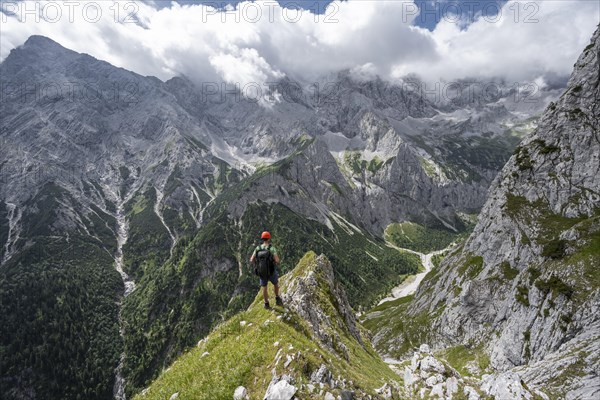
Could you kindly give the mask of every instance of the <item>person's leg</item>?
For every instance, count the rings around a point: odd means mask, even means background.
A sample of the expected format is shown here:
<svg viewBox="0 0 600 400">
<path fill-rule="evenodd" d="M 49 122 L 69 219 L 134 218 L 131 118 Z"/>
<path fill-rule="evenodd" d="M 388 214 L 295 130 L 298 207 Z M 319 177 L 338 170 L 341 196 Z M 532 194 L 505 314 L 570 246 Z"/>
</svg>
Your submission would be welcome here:
<svg viewBox="0 0 600 400">
<path fill-rule="evenodd" d="M 280 297 L 278 282 L 278 274 L 279 273 L 275 272 L 271 280 L 274 286 L 274 290 L 276 299 L 276 304 L 280 306 L 283 306 L 283 302 L 281 298 Z"/>
<path fill-rule="evenodd" d="M 271 276 L 269 280 L 273 284 L 274 288 L 275 296 L 278 297 L 279 297 L 278 275 L 278 273 L 276 269 L 275 271 Z"/>
<path fill-rule="evenodd" d="M 262 290 L 264 302 L 267 303 L 268 303 L 269 299 L 268 294 L 268 286 L 266 285 L 264 286 L 262 286 Z"/>
<path fill-rule="evenodd" d="M 263 299 L 265 304 L 265 308 L 269 308 L 268 306 L 269 302 L 268 289 L 268 280 L 261 278 L 260 279 L 260 284 L 262 289 Z"/>
</svg>

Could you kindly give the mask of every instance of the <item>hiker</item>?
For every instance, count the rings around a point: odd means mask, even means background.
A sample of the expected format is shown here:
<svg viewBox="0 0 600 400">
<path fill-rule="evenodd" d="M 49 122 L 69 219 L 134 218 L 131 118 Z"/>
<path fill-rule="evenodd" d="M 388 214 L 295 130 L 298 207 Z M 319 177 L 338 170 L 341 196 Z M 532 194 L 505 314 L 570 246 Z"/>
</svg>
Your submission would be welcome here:
<svg viewBox="0 0 600 400">
<path fill-rule="evenodd" d="M 255 264 L 255 274 L 259 276 L 263 295 L 265 309 L 270 309 L 268 294 L 268 282 L 270 281 L 273 285 L 276 298 L 276 304 L 279 306 L 283 306 L 283 302 L 279 295 L 278 274 L 276 266 L 280 260 L 276 249 L 270 242 L 271 236 L 269 232 L 266 231 L 261 234 L 262 244 L 256 247 L 250 259 L 251 263 Z"/>
</svg>

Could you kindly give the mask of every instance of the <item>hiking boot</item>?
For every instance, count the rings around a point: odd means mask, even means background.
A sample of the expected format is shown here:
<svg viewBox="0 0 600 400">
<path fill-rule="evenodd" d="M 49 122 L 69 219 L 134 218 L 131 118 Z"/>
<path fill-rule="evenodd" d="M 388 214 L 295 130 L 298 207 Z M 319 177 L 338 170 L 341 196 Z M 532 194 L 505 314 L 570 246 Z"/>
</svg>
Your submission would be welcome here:
<svg viewBox="0 0 600 400">
<path fill-rule="evenodd" d="M 283 303 L 282 299 L 278 296 L 276 298 L 276 305 L 281 306 L 283 307 Z"/>
<path fill-rule="evenodd" d="M 264 304 L 264 308 L 268 310 L 271 309 L 269 302 L 265 302 Z"/>
</svg>

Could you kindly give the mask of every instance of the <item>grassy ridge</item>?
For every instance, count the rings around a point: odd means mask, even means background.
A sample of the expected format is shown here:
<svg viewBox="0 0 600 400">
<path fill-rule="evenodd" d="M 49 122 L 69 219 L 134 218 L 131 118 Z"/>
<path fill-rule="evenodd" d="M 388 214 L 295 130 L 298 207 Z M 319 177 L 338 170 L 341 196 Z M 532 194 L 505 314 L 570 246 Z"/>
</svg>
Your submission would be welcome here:
<svg viewBox="0 0 600 400">
<path fill-rule="evenodd" d="M 304 320 L 293 312 L 285 313 L 280 306 L 271 311 L 263 310 L 261 299 L 258 295 L 248 309 L 220 325 L 201 344 L 181 357 L 154 382 L 146 393 L 136 396 L 135 400 L 168 398 L 174 393 L 179 392 L 179 399 L 210 400 L 231 398 L 236 387 L 242 385 L 247 388 L 251 399 L 262 399 L 271 378 L 271 369 L 275 369 L 278 375 L 285 373 L 295 376 L 298 388 L 301 383 L 307 383 L 312 372 L 325 362 L 335 377 L 339 375 L 354 382 L 354 387 L 374 394 L 373 389 L 381 386 L 386 382 L 399 379 L 378 356 L 367 341 L 364 347 L 344 332 L 338 332 L 343 342 L 349 348 L 349 359 L 345 360 L 332 353 L 311 338 L 310 329 Z M 282 279 L 282 292 L 285 293 L 287 285 L 298 275 L 302 276 L 314 269 L 316 255 L 310 252 L 300 261 L 297 269 Z M 296 394 L 304 399 L 321 398 L 306 392 Z M 296 356 L 287 368 L 283 366 L 287 354 Z M 335 304 L 321 304 L 322 309 L 334 310 Z M 276 364 L 274 360 L 281 348 L 282 361 Z"/>
</svg>

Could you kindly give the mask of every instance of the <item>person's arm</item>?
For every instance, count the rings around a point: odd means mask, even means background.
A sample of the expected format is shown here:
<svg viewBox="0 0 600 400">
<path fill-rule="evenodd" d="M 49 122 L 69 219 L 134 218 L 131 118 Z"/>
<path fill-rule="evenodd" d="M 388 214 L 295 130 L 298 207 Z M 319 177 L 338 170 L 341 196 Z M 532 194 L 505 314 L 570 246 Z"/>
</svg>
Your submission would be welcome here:
<svg viewBox="0 0 600 400">
<path fill-rule="evenodd" d="M 250 263 L 254 263 L 256 258 L 256 249 L 255 249 L 250 258 Z"/>
<path fill-rule="evenodd" d="M 273 258 L 275 262 L 275 263 L 279 265 L 280 261 L 280 260 L 277 249 L 273 247 L 272 250 Z"/>
</svg>

